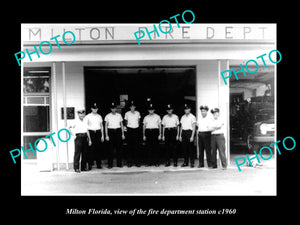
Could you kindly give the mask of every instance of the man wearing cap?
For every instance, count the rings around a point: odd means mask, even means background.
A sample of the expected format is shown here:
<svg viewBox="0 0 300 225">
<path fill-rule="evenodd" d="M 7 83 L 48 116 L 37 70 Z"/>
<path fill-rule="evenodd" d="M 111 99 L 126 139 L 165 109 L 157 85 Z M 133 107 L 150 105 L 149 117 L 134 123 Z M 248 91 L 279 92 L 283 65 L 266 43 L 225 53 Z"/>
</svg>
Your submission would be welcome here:
<svg viewBox="0 0 300 225">
<path fill-rule="evenodd" d="M 105 127 L 106 139 L 109 143 L 108 160 L 108 168 L 112 168 L 113 166 L 113 161 L 114 149 L 116 149 L 117 161 L 117 167 L 122 167 L 122 150 L 121 152 L 122 144 L 122 139 L 125 140 L 123 122 L 122 124 L 123 119 L 120 113 L 117 113 L 116 105 L 113 101 L 110 106 L 111 112 L 105 116 Z"/>
<path fill-rule="evenodd" d="M 87 154 L 89 169 L 91 171 L 94 160 L 96 160 L 97 168 L 99 169 L 103 168 L 101 166 L 101 153 L 100 149 L 101 145 L 101 142 L 104 142 L 104 136 L 103 121 L 101 115 L 98 114 L 98 108 L 96 103 L 94 103 L 91 107 L 91 113 L 90 113 L 85 117 L 87 121 L 88 128 L 90 135 L 92 143 L 92 144 L 88 150 L 88 156 Z"/>
<path fill-rule="evenodd" d="M 220 110 L 217 108 L 215 108 L 211 110 L 212 115 L 213 113 L 213 118 L 211 124 L 212 133 L 211 139 L 212 159 L 212 168 L 217 168 L 217 149 L 218 149 L 221 160 L 222 168 L 225 169 L 227 168 L 227 163 L 225 151 L 225 146 L 224 127 L 224 122 L 220 119 L 219 114 Z"/>
<path fill-rule="evenodd" d="M 149 114 L 143 118 L 143 140 L 147 142 L 146 143 L 148 150 L 148 166 L 149 166 L 153 165 L 158 166 L 158 153 L 159 141 L 161 138 L 161 120 L 160 116 L 154 113 L 155 109 L 152 103 L 150 103 L 148 107 L 148 110 Z"/>
<path fill-rule="evenodd" d="M 124 119 L 126 123 L 127 131 L 127 136 L 126 138 L 128 142 L 127 162 L 127 166 L 130 167 L 134 164 L 136 166 L 140 166 L 138 151 L 139 137 L 139 127 L 140 119 L 141 117 L 139 112 L 135 110 L 136 108 L 136 104 L 132 100 L 129 105 L 130 110 L 125 113 Z"/>
<path fill-rule="evenodd" d="M 166 162 L 165 166 L 170 166 L 170 161 L 171 155 L 173 156 L 174 166 L 177 167 L 177 159 L 178 157 L 176 149 L 176 142 L 179 138 L 179 120 L 177 115 L 173 114 L 173 108 L 171 104 L 168 104 L 166 108 L 167 114 L 163 117 L 162 122 L 162 140 L 165 141 L 166 149 Z"/>
<path fill-rule="evenodd" d="M 179 135 L 179 139 L 182 143 L 183 152 L 184 158 L 184 162 L 182 165 L 182 167 L 188 166 L 189 162 L 189 158 L 190 160 L 190 167 L 194 167 L 194 148 L 193 144 L 195 132 L 196 121 L 196 117 L 190 112 L 191 108 L 188 104 L 184 104 L 184 111 L 185 113 L 181 118 L 180 122 L 181 126 Z"/>
<path fill-rule="evenodd" d="M 199 166 L 197 167 L 204 167 L 204 148 L 205 150 L 207 162 L 208 167 L 211 167 L 211 130 L 210 126 L 212 118 L 207 114 L 208 110 L 209 110 L 208 106 L 204 105 L 206 106 L 201 105 L 200 107 L 201 115 L 198 120 L 198 133 L 199 153 Z"/>
<path fill-rule="evenodd" d="M 79 109 L 78 111 L 77 109 L 78 117 L 70 127 L 69 126 L 72 135 L 75 136 L 75 141 L 74 139 L 75 145 L 75 149 L 74 156 L 73 165 L 75 172 L 79 173 L 80 172 L 79 167 L 79 162 L 81 157 L 81 171 L 87 171 L 86 165 L 87 161 L 87 151 L 88 145 L 91 147 L 92 143 L 88 129 L 87 123 L 85 117 L 85 109 Z"/>
</svg>

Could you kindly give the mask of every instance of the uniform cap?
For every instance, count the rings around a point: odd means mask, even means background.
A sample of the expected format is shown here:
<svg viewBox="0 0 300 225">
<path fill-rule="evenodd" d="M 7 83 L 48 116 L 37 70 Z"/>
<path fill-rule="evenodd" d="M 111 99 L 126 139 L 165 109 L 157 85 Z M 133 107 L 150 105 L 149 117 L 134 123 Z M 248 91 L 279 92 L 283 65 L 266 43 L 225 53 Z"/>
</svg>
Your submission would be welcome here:
<svg viewBox="0 0 300 225">
<path fill-rule="evenodd" d="M 186 103 L 184 105 L 184 109 L 191 109 L 190 105 Z"/>
<path fill-rule="evenodd" d="M 85 113 L 85 108 L 82 107 L 77 109 L 77 113 Z"/>
<path fill-rule="evenodd" d="M 97 104 L 98 103 L 93 103 L 91 107 L 91 108 L 96 109 L 98 109 Z"/>
<path fill-rule="evenodd" d="M 219 108 L 213 108 L 212 110 L 211 108 L 211 113 L 219 112 L 220 111 Z"/>
<path fill-rule="evenodd" d="M 117 106 L 115 102 L 111 102 L 110 107 L 111 108 L 116 108 Z"/>
<path fill-rule="evenodd" d="M 131 107 L 132 106 L 136 106 L 135 102 L 132 100 L 129 105 Z"/>
<path fill-rule="evenodd" d="M 200 110 L 204 110 L 203 109 L 207 111 L 209 110 L 208 106 L 204 105 L 201 105 L 200 108 Z"/>
<path fill-rule="evenodd" d="M 166 109 L 167 110 L 173 109 L 172 104 L 167 104 Z"/>
<path fill-rule="evenodd" d="M 154 107 L 152 103 L 150 103 L 148 107 L 148 110 L 150 110 L 154 109 Z"/>
</svg>

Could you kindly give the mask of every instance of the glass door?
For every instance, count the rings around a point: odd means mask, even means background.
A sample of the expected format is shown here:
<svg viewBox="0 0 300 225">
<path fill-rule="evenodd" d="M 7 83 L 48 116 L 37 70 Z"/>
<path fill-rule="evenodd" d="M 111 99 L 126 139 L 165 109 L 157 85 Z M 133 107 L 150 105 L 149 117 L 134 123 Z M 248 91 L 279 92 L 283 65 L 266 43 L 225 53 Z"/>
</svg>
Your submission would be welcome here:
<svg viewBox="0 0 300 225">
<path fill-rule="evenodd" d="M 39 67 L 32 68 L 24 68 L 23 85 L 23 146 L 25 150 L 30 149 L 29 142 L 33 146 L 36 139 L 44 137 L 50 133 L 50 80 L 51 68 Z M 30 151 L 26 153 L 28 159 L 36 159 L 36 155 L 35 155 Z M 23 153 L 23 158 L 26 159 L 25 155 Z"/>
</svg>

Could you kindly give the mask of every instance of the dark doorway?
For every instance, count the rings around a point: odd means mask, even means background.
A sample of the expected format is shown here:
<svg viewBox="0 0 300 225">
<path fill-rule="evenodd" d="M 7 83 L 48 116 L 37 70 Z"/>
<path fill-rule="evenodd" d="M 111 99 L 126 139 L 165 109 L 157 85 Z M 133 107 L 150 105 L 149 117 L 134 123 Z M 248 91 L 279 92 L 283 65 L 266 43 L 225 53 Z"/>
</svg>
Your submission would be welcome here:
<svg viewBox="0 0 300 225">
<path fill-rule="evenodd" d="M 146 107 L 146 102 L 149 97 L 153 101 L 157 108 L 155 112 L 161 116 L 165 114 L 165 105 L 171 102 L 174 106 L 174 112 L 181 116 L 183 113 L 183 104 L 186 102 L 190 103 L 192 107 L 192 113 L 195 113 L 196 94 L 195 87 L 195 67 L 117 67 L 111 68 L 85 67 L 84 72 L 85 76 L 85 99 L 87 111 L 89 111 L 90 106 L 93 102 L 97 102 L 100 107 L 99 113 L 103 116 L 109 112 L 109 102 L 114 101 L 120 105 L 121 113 L 124 114 L 127 109 L 121 101 L 122 95 L 129 100 L 135 100 L 138 109 L 142 115 L 147 112 Z"/>
<path fill-rule="evenodd" d="M 275 129 L 274 112 L 275 111 L 274 104 L 274 86 L 275 74 L 273 65 L 268 65 L 267 68 L 260 69 L 254 74 L 247 73 L 247 77 L 241 75 L 237 81 L 234 76 L 230 78 L 230 149 L 231 153 L 244 154 L 248 153 L 253 154 L 253 151 L 258 152 L 262 146 L 269 146 L 269 144 L 273 142 Z M 241 65 L 231 65 L 230 68 L 235 68 L 237 72 Z"/>
</svg>

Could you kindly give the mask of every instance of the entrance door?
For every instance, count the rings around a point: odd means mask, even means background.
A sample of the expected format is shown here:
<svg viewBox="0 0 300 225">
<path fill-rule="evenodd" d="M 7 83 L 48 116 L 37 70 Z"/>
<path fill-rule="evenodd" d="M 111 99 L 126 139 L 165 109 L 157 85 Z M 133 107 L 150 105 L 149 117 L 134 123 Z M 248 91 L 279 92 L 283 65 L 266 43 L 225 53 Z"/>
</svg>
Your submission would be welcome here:
<svg viewBox="0 0 300 225">
<path fill-rule="evenodd" d="M 51 67 L 24 67 L 23 86 L 23 144 L 25 150 L 30 149 L 29 143 L 33 144 L 36 139 L 44 137 L 51 133 L 50 130 L 50 81 Z M 30 151 L 22 156 L 26 159 L 36 159 L 36 155 L 35 155 Z"/>
</svg>

